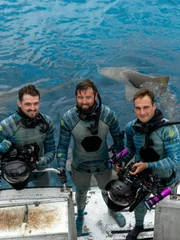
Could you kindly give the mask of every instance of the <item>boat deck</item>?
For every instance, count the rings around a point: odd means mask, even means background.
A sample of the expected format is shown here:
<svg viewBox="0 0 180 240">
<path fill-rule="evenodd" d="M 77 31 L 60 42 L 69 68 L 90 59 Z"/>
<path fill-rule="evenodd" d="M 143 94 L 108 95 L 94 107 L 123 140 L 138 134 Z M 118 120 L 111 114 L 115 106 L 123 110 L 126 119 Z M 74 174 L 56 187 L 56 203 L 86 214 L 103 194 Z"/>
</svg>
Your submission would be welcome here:
<svg viewBox="0 0 180 240">
<path fill-rule="evenodd" d="M 83 232 L 82 236 L 77 239 L 84 240 L 95 240 L 93 239 L 100 240 L 124 240 L 128 232 L 133 228 L 134 224 L 134 213 L 132 212 L 130 213 L 127 209 L 122 211 L 123 214 L 126 218 L 126 224 L 122 229 L 118 226 L 113 218 L 108 214 L 108 210 L 106 205 L 103 200 L 101 195 L 101 191 L 96 187 L 92 187 L 90 191 L 88 192 L 88 196 L 87 205 L 85 210 L 87 214 L 85 216 Z M 153 232 L 154 220 L 155 210 L 153 209 L 148 212 L 145 218 L 145 232 L 140 234 L 138 239 L 149 239 L 147 240 L 153 239 Z M 76 213 L 76 206 L 75 211 Z"/>
</svg>

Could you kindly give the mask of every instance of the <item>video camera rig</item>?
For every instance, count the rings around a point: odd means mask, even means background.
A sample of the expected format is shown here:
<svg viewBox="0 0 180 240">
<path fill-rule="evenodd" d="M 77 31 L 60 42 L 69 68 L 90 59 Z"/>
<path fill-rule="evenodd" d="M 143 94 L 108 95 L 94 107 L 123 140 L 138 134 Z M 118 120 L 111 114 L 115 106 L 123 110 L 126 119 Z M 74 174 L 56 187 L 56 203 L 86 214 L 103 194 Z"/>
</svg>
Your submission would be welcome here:
<svg viewBox="0 0 180 240">
<path fill-rule="evenodd" d="M 39 158 L 38 159 L 39 147 L 38 145 L 35 141 L 34 143 L 25 145 L 23 146 L 19 144 L 16 143 L 12 143 L 12 145 L 10 149 L 5 153 L 0 153 L 0 182 L 1 180 L 1 175 L 14 189 L 19 190 L 23 189 L 27 186 L 29 177 L 31 172 L 37 173 L 40 172 L 52 172 L 56 173 L 58 177 L 59 177 L 61 173 L 59 169 L 50 168 L 46 168 L 42 170 L 37 170 L 36 168 L 36 164 Z M 64 182 L 63 187 L 63 191 L 67 191 L 66 184 Z"/>
<path fill-rule="evenodd" d="M 8 152 L 4 153 L 0 153 L 0 160 L 3 168 L 3 165 L 16 160 L 18 159 L 19 161 L 26 162 L 29 169 L 30 170 L 34 170 L 36 165 L 37 160 L 38 162 L 38 157 L 39 147 L 37 144 L 37 143 L 28 144 L 23 146 L 19 144 L 13 143 L 12 144 L 12 145 Z"/>
<path fill-rule="evenodd" d="M 12 145 L 8 151 L 4 153 L 0 153 L 0 161 L 1 165 L 0 172 L 0 177 L 2 176 L 11 186 L 17 190 L 20 190 L 24 188 L 28 183 L 29 178 L 31 173 L 36 167 L 36 163 L 38 159 L 39 146 L 35 143 L 30 144 L 22 146 L 22 145 L 16 143 L 12 143 Z"/>
<path fill-rule="evenodd" d="M 133 166 L 134 163 L 130 163 L 124 167 L 122 166 L 118 175 L 118 180 L 113 180 L 109 182 L 106 186 L 106 190 L 108 191 L 108 195 L 109 205 L 114 211 L 119 211 L 129 206 L 129 211 L 132 212 L 140 202 L 144 201 L 145 205 L 146 205 L 147 209 L 150 209 L 157 203 L 167 196 L 171 194 L 171 189 L 163 185 L 162 181 L 159 178 L 157 174 L 153 173 L 151 169 L 146 169 L 140 173 L 136 175 L 132 175 L 129 173 L 134 171 Z M 117 162 L 121 162 L 121 158 L 127 154 L 128 154 L 128 149 L 124 149 L 120 152 L 116 154 L 113 148 L 113 155 L 108 161 L 104 162 L 107 167 L 112 167 L 113 164 L 117 164 Z M 153 196 L 149 198 L 150 194 L 153 194 Z"/>
</svg>

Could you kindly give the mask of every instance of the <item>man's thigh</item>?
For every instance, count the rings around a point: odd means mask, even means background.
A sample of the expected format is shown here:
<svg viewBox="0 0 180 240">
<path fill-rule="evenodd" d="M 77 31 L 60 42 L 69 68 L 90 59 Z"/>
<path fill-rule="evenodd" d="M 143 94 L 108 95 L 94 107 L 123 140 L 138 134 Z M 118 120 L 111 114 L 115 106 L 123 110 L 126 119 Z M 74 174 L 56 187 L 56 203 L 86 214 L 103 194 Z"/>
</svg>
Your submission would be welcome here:
<svg viewBox="0 0 180 240">
<path fill-rule="evenodd" d="M 75 170 L 77 169 L 72 168 L 71 171 L 71 176 L 74 183 L 77 189 L 82 190 L 88 190 L 90 187 L 91 178 L 92 174 L 90 173 L 85 172 L 84 170 L 84 172 L 80 171 L 82 172 Z"/>
<path fill-rule="evenodd" d="M 99 174 L 96 174 L 94 175 L 97 181 L 98 186 L 101 190 L 105 190 L 105 186 L 108 185 L 106 184 L 112 180 L 112 169 L 105 168 L 107 169 L 103 170 L 105 171 L 99 172 Z"/>
</svg>

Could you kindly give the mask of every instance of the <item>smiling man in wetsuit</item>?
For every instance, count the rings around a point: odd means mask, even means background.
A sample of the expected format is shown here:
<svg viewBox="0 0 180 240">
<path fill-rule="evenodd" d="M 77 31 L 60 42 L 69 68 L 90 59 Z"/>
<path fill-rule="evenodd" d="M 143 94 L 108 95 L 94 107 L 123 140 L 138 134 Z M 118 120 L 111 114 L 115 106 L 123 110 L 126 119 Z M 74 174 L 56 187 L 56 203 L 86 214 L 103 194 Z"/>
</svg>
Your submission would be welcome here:
<svg viewBox="0 0 180 240">
<path fill-rule="evenodd" d="M 77 217 L 76 221 L 77 235 L 81 237 L 84 219 L 84 211 L 86 204 L 87 193 L 90 187 L 91 179 L 92 175 L 94 175 L 97 181 L 98 186 L 101 190 L 104 201 L 107 202 L 108 197 L 105 188 L 106 184 L 112 179 L 112 169 L 107 168 L 104 163 L 109 159 L 108 151 L 107 136 L 109 131 L 113 139 L 113 140 L 117 142 L 116 147 L 117 151 L 121 151 L 124 145 L 122 137 L 116 138 L 120 131 L 118 120 L 114 112 L 101 103 L 101 99 L 96 86 L 93 82 L 88 79 L 79 83 L 76 87 L 75 93 L 77 106 L 66 112 L 63 117 L 60 124 L 60 131 L 59 142 L 57 150 L 57 155 L 58 165 L 61 171 L 60 178 L 61 182 L 65 183 L 67 180 L 65 172 L 69 144 L 72 135 L 74 141 L 73 150 L 73 157 L 71 166 L 72 178 L 76 188 Z M 120 227 L 124 226 L 126 222 L 124 216 L 119 212 L 115 212 L 109 209 L 109 213 L 113 217 Z"/>
<path fill-rule="evenodd" d="M 50 178 L 48 172 L 31 172 L 33 169 L 42 170 L 46 168 L 48 164 L 52 162 L 54 158 L 55 154 L 55 150 L 54 127 L 52 120 L 49 116 L 39 112 L 40 104 L 40 93 L 34 85 L 27 85 L 19 90 L 19 98 L 17 102 L 18 108 L 16 112 L 7 118 L 3 120 L 0 124 L 0 142 L 1 164 L 2 175 L 8 183 L 18 190 L 26 187 L 29 181 L 32 181 L 34 185 L 38 187 L 50 185 Z M 12 149 L 11 154 L 7 155 L 11 149 Z M 24 155 L 25 150 L 27 150 L 26 155 Z"/>
<path fill-rule="evenodd" d="M 133 99 L 134 103 L 134 110 L 136 114 L 137 118 L 130 122 L 126 125 L 125 134 L 125 146 L 129 153 L 120 160 L 122 161 L 117 164 L 117 171 L 119 171 L 119 167 L 123 161 L 126 165 L 134 156 L 135 158 L 135 162 L 133 166 L 134 171 L 130 171 L 130 174 L 135 176 L 140 173 L 146 169 L 151 169 L 153 173 L 157 174 L 160 180 L 160 182 L 163 188 L 169 187 L 173 188 L 173 184 L 175 180 L 175 170 L 180 163 L 180 140 L 179 131 L 172 121 L 172 123 L 165 119 L 161 111 L 156 108 L 155 98 L 154 94 L 151 90 L 147 89 L 140 89 L 135 95 Z M 127 235 L 126 240 L 136 240 L 140 232 L 143 231 L 144 226 L 143 225 L 147 209 L 143 201 L 134 209 L 135 217 L 135 226 L 131 232 Z"/>
</svg>

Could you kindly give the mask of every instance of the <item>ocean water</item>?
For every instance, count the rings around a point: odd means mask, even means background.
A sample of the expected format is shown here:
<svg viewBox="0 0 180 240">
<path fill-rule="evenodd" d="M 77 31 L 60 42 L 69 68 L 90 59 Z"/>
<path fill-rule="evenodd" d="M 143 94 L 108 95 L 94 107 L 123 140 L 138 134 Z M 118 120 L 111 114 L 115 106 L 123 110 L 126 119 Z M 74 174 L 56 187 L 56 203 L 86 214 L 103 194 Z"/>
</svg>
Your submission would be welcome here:
<svg viewBox="0 0 180 240">
<path fill-rule="evenodd" d="M 56 142 L 58 138 L 59 122 L 62 114 L 75 104 L 74 90 L 77 83 L 84 78 L 89 78 L 95 82 L 99 90 L 103 102 L 117 112 L 122 130 L 128 121 L 135 117 L 132 102 L 125 99 L 125 87 L 123 83 L 113 81 L 100 75 L 97 70 L 101 67 L 125 67 L 132 68 L 140 72 L 154 76 L 169 75 L 170 79 L 167 92 L 158 99 L 164 113 L 180 119 L 179 112 L 180 70 L 179 66 L 180 56 L 180 0 L 148 0 L 144 1 L 138 0 L 131 1 L 123 0 L 75 0 L 27 0 L 1 0 L 0 7 L 0 99 L 0 119 L 2 119 L 16 110 L 17 90 L 25 84 L 34 83 L 42 92 L 42 98 L 41 111 L 53 117 L 56 129 Z M 167 104 L 169 108 L 167 113 Z"/>
</svg>

